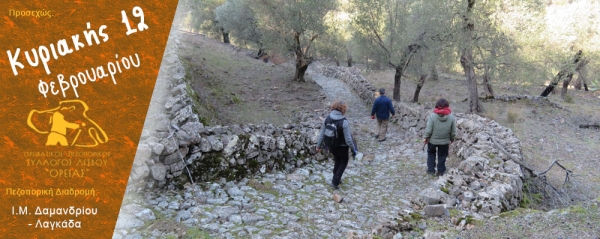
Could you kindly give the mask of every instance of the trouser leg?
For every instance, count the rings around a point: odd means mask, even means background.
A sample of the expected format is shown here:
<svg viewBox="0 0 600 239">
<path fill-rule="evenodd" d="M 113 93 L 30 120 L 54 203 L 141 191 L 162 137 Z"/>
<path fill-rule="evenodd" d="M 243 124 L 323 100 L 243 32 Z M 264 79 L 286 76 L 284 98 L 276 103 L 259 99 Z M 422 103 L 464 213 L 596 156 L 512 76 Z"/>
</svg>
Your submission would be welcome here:
<svg viewBox="0 0 600 239">
<path fill-rule="evenodd" d="M 427 154 L 428 152 L 427 164 L 428 168 L 427 171 L 431 173 L 435 173 L 436 162 L 436 148 L 437 146 L 430 143 L 428 143 Z"/>
<path fill-rule="evenodd" d="M 445 163 L 448 155 L 449 149 L 449 145 L 439 145 L 438 148 L 438 163 L 437 168 L 438 172 L 442 174 L 445 172 L 446 168 Z"/>
<path fill-rule="evenodd" d="M 386 139 L 386 137 L 388 125 L 389 120 L 380 120 L 378 119 L 379 130 L 378 133 L 378 140 L 382 140 Z"/>
<path fill-rule="evenodd" d="M 335 162 L 332 181 L 332 184 L 336 186 L 340 184 L 342 176 L 347 166 L 349 159 L 348 153 L 349 147 L 335 147 L 337 148 L 333 148 L 332 153 L 334 154 L 334 158 Z"/>
</svg>

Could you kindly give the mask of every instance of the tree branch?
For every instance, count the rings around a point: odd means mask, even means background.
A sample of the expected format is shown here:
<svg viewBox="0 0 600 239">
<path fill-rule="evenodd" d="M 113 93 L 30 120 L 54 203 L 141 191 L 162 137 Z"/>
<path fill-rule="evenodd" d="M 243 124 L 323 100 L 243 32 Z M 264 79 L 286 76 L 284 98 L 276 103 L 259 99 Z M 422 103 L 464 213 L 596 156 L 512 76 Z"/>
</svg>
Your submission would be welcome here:
<svg viewBox="0 0 600 239">
<path fill-rule="evenodd" d="M 318 34 L 314 34 L 316 35 L 313 35 L 309 41 L 309 43 L 305 51 L 303 52 L 306 54 L 307 54 L 310 48 L 312 43 L 318 36 Z"/>
</svg>

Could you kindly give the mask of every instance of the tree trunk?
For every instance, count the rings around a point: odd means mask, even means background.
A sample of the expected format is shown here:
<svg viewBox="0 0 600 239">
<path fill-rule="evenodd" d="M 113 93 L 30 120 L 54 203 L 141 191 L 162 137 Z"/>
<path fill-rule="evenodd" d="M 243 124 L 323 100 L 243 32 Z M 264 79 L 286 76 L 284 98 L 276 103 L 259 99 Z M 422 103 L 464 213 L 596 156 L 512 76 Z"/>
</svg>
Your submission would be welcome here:
<svg viewBox="0 0 600 239">
<path fill-rule="evenodd" d="M 306 71 L 308 67 L 308 64 L 301 65 L 299 66 L 297 61 L 295 74 L 294 76 L 294 80 L 297 81 L 301 82 L 305 82 L 304 76 Z"/>
<path fill-rule="evenodd" d="M 223 33 L 223 39 L 224 43 L 229 44 L 230 44 L 229 33 Z"/>
<path fill-rule="evenodd" d="M 393 99 L 400 102 L 401 100 L 400 89 L 401 83 L 401 79 L 404 71 L 408 65 L 414 53 L 415 53 L 420 49 L 420 45 L 416 44 L 412 44 L 408 46 L 407 46 L 405 50 L 402 55 L 402 57 L 398 65 L 389 64 L 395 67 L 396 71 L 394 78 L 394 80 Z"/>
<path fill-rule="evenodd" d="M 481 106 L 479 102 L 476 77 L 474 70 L 471 48 L 468 49 L 464 49 L 461 58 L 461 64 L 464 70 L 468 88 L 469 94 L 469 113 L 474 113 L 483 112 L 483 108 Z"/>
<path fill-rule="evenodd" d="M 335 59 L 333 60 L 336 62 L 336 66 L 338 66 L 339 68 L 340 64 L 339 60 Z"/>
<path fill-rule="evenodd" d="M 483 112 L 483 108 L 479 101 L 478 95 L 477 86 L 476 76 L 474 70 L 474 66 L 472 48 L 471 44 L 473 39 L 474 24 L 469 17 L 475 4 L 475 0 L 468 0 L 468 4 L 467 15 L 464 16 L 464 24 L 463 31 L 464 29 L 465 38 L 468 41 L 462 51 L 461 55 L 460 62 L 464 70 L 465 76 L 466 77 L 469 94 L 469 109 L 468 109 L 470 113 L 476 113 Z"/>
<path fill-rule="evenodd" d="M 301 82 L 305 82 L 304 75 L 309 65 L 312 61 L 313 59 L 304 55 L 302 51 L 296 51 L 296 69 L 294 77 L 294 80 L 297 81 Z"/>
<path fill-rule="evenodd" d="M 432 66 L 430 76 L 430 80 L 433 81 L 437 81 L 439 80 L 439 76 L 436 66 Z"/>
<path fill-rule="evenodd" d="M 568 78 L 572 78 L 572 77 L 574 73 L 573 72 L 578 70 L 580 68 L 580 64 L 578 64 L 580 61 L 582 57 L 582 50 L 579 50 L 575 55 L 573 59 L 573 63 L 563 67 L 563 70 L 559 71 L 555 77 L 549 85 L 545 89 L 542 93 L 541 95 L 542 97 L 546 97 L 551 93 L 561 80 L 565 80 Z M 576 66 L 574 71 L 572 68 L 573 65 Z M 566 89 L 562 89 L 564 90 L 566 95 Z M 567 80 L 570 81 L 570 79 Z"/>
<path fill-rule="evenodd" d="M 347 52 L 347 61 L 348 67 L 352 67 L 352 56 L 349 51 L 348 49 Z"/>
<path fill-rule="evenodd" d="M 563 86 L 561 92 L 561 98 L 564 99 L 566 95 L 568 88 L 568 87 L 573 76 L 573 74 L 569 74 L 567 78 L 563 80 Z"/>
<path fill-rule="evenodd" d="M 267 54 L 266 53 L 264 50 L 265 49 L 259 48 L 257 55 L 255 58 L 256 59 L 258 59 Z"/>
<path fill-rule="evenodd" d="M 396 69 L 394 77 L 394 83 L 393 96 L 393 100 L 400 102 L 401 101 L 400 92 L 401 85 L 401 81 L 403 70 L 402 66 L 397 66 Z"/>
<path fill-rule="evenodd" d="M 576 79 L 573 85 L 575 90 L 580 90 L 582 89 L 583 81 L 585 81 L 584 77 L 582 75 L 581 70 L 578 75 L 577 81 Z"/>
<path fill-rule="evenodd" d="M 578 80 L 582 80 L 584 83 L 585 85 L 585 77 L 582 76 L 583 68 L 584 70 L 585 66 L 589 61 L 587 59 L 583 59 L 576 65 L 575 70 L 575 72 L 578 72 L 579 74 Z M 564 99 L 564 96 L 565 98 L 567 92 L 568 86 L 574 74 L 574 72 L 572 72 L 563 82 L 563 88 L 561 94 L 561 98 Z M 578 84 L 581 85 L 581 84 L 582 83 Z M 581 88 L 581 87 L 582 86 L 578 87 Z M 587 90 L 587 85 L 586 88 Z"/>
<path fill-rule="evenodd" d="M 221 28 L 221 30 L 223 38 L 223 42 L 227 44 L 231 44 L 230 43 L 229 33 L 224 31 L 224 28 Z"/>
<path fill-rule="evenodd" d="M 494 66 L 490 63 L 484 65 L 483 86 L 486 97 L 484 98 L 489 99 L 493 99 L 494 97 L 494 93 L 491 82 L 491 77 L 493 74 Z M 491 55 L 491 60 L 495 61 L 496 57 L 496 45 L 495 43 L 490 53 Z"/>
<path fill-rule="evenodd" d="M 423 85 L 424 85 L 425 80 L 426 82 L 427 75 L 421 75 L 416 87 L 413 98 L 412 102 L 414 103 L 418 102 L 419 95 Z"/>
<path fill-rule="evenodd" d="M 490 81 L 490 77 L 489 70 L 486 70 L 486 71 L 483 76 L 483 85 L 484 91 L 486 95 L 486 98 L 494 98 L 494 92 Z"/>
<path fill-rule="evenodd" d="M 294 35 L 295 47 L 294 51 L 296 56 L 296 69 L 294 77 L 294 81 L 305 82 L 304 75 L 309 65 L 313 60 L 313 58 L 309 57 L 306 56 L 303 51 L 301 47 L 300 40 L 300 33 L 295 31 Z M 311 40 L 311 42 L 316 38 L 316 34 Z"/>
</svg>

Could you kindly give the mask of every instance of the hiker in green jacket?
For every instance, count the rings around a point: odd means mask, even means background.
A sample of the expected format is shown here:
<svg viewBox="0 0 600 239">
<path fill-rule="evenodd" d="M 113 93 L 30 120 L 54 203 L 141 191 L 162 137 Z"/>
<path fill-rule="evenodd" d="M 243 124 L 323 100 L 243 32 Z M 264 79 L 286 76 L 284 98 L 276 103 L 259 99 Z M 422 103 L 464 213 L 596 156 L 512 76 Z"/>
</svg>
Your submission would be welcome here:
<svg viewBox="0 0 600 239">
<path fill-rule="evenodd" d="M 437 101 L 436 106 L 433 112 L 435 114 L 430 114 L 428 118 L 424 138 L 428 147 L 427 151 L 428 155 L 427 164 L 428 168 L 427 173 L 432 174 L 436 174 L 435 167 L 436 169 L 436 149 L 437 151 L 437 176 L 442 176 L 446 169 L 445 162 L 448 155 L 449 145 L 454 142 L 456 135 L 456 122 L 455 118 L 451 113 L 448 101 L 442 98 Z"/>
</svg>

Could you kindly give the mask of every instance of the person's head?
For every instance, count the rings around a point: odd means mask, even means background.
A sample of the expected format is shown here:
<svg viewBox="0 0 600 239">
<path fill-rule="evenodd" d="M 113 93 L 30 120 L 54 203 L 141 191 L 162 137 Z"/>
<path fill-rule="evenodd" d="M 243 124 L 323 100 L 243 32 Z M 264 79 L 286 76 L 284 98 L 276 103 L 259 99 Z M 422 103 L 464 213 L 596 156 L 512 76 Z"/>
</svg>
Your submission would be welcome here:
<svg viewBox="0 0 600 239">
<path fill-rule="evenodd" d="M 380 88 L 379 91 L 380 94 L 383 95 L 385 94 L 385 89 L 384 88 Z"/>
<path fill-rule="evenodd" d="M 435 109 L 436 108 L 441 108 L 439 109 L 449 107 L 449 103 L 446 99 L 443 98 L 439 99 L 436 103 Z"/>
<path fill-rule="evenodd" d="M 343 114 L 345 114 L 347 110 L 347 104 L 342 100 L 338 100 L 334 102 L 333 102 L 331 106 L 331 110 L 335 110 L 339 111 Z"/>
</svg>

